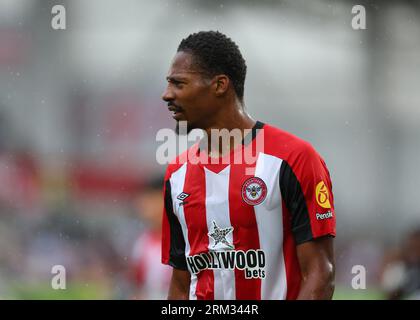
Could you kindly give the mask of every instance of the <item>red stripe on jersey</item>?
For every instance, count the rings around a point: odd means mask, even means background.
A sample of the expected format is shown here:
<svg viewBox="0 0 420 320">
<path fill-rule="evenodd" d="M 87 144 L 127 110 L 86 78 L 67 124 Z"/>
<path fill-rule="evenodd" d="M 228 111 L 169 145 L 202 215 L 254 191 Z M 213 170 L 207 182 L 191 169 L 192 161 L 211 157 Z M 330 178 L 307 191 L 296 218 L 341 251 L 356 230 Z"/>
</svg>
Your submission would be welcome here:
<svg viewBox="0 0 420 320">
<path fill-rule="evenodd" d="M 257 221 L 256 223 L 255 212 L 253 206 L 246 204 L 242 198 L 242 185 L 250 176 L 245 175 L 246 165 L 232 165 L 230 171 L 229 200 L 229 207 L 231 224 L 233 227 L 233 236 L 234 246 L 236 251 L 241 250 L 246 251 L 250 249 L 256 250 L 260 248 Z M 261 279 L 245 279 L 245 270 L 235 269 L 235 282 L 236 300 L 257 300 L 261 299 Z"/>
<path fill-rule="evenodd" d="M 209 241 L 208 236 L 208 231 L 206 217 L 206 187 L 204 170 L 201 166 L 187 164 L 187 166 L 185 183 L 183 191 L 190 196 L 185 200 L 189 204 L 184 206 L 184 213 L 188 231 L 188 239 L 190 246 L 190 256 L 191 256 L 201 253 L 208 252 Z M 202 270 L 197 276 L 197 280 L 196 293 L 197 299 L 214 299 L 214 275 L 212 270 Z"/>
<path fill-rule="evenodd" d="M 283 222 L 283 240 L 283 253 L 284 257 L 286 274 L 287 286 L 287 291 L 286 300 L 295 300 L 299 294 L 301 279 L 301 275 L 299 263 L 298 261 L 295 243 L 292 233 L 290 224 L 291 218 L 290 214 L 283 200 L 282 199 Z"/>
<path fill-rule="evenodd" d="M 214 300 L 214 275 L 213 270 L 209 269 L 206 269 L 197 274 L 197 279 L 196 294 L 197 300 Z"/>
</svg>

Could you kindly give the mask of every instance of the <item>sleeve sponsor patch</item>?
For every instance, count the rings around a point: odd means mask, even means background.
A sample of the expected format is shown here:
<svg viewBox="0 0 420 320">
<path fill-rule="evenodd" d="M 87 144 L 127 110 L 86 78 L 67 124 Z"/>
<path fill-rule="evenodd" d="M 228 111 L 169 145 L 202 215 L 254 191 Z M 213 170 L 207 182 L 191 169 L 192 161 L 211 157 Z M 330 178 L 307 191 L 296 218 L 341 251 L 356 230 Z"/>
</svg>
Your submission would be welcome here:
<svg viewBox="0 0 420 320">
<path fill-rule="evenodd" d="M 331 207 L 329 190 L 328 189 L 323 180 L 316 185 L 315 195 L 316 193 L 316 200 L 319 206 L 326 209 L 330 209 Z"/>
</svg>

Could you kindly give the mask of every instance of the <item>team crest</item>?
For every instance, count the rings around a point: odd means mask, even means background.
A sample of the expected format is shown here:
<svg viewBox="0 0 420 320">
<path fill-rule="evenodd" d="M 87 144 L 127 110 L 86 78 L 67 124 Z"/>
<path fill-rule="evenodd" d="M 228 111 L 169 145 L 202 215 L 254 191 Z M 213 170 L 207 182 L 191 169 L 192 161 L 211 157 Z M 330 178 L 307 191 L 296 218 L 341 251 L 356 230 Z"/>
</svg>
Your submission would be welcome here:
<svg viewBox="0 0 420 320">
<path fill-rule="evenodd" d="M 251 177 L 244 182 L 242 186 L 242 199 L 248 204 L 254 206 L 259 204 L 263 202 L 267 195 L 267 188 L 265 182 L 261 179 L 257 177 Z"/>
</svg>

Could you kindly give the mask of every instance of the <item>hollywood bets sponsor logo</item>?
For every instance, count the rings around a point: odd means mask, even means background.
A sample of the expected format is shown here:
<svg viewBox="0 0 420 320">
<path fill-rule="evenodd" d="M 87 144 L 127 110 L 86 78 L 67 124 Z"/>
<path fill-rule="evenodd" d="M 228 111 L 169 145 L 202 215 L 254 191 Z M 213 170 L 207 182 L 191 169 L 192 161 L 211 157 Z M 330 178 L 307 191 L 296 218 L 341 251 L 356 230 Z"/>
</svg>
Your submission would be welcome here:
<svg viewBox="0 0 420 320">
<path fill-rule="evenodd" d="M 216 251 L 211 251 L 191 256 L 188 256 L 186 260 L 190 270 L 193 274 L 197 274 L 201 271 L 207 269 L 226 269 L 233 270 L 235 269 L 244 270 L 246 280 L 247 279 L 257 278 L 264 279 L 265 277 L 265 254 L 263 250 L 255 250 L 251 249 L 246 251 L 240 250 Z"/>
<path fill-rule="evenodd" d="M 267 187 L 265 183 L 261 178 L 255 177 L 251 177 L 244 182 L 242 186 L 242 199 L 248 204 L 254 206 L 259 204 L 263 202 L 265 199 L 267 195 Z"/>
</svg>

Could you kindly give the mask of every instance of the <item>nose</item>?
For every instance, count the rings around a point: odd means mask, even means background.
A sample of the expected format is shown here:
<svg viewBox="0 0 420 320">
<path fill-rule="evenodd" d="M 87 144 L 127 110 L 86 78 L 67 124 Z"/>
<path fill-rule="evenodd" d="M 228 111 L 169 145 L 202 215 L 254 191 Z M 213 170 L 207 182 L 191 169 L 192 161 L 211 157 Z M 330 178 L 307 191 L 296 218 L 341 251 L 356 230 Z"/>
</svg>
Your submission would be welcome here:
<svg viewBox="0 0 420 320">
<path fill-rule="evenodd" d="M 162 99 L 166 102 L 167 102 L 171 101 L 175 99 L 175 97 L 172 90 L 170 90 L 169 85 L 165 90 L 162 95 Z"/>
</svg>

